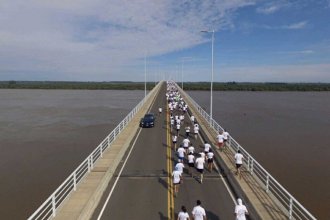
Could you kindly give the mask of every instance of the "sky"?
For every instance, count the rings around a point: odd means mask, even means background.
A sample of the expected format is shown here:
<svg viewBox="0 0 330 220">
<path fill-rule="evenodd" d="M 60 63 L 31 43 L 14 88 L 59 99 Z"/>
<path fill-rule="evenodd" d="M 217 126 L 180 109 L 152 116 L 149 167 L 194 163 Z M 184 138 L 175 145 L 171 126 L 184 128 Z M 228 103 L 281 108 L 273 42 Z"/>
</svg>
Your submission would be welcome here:
<svg viewBox="0 0 330 220">
<path fill-rule="evenodd" d="M 214 81 L 225 82 L 330 82 L 330 0 L 170 0 L 18 0 L 0 0 L 0 80 L 83 81 L 144 81 L 145 71 L 149 82 L 164 79 L 172 79 L 178 81 L 211 81 L 212 32 L 200 32 L 203 30 L 214 31 Z"/>
</svg>

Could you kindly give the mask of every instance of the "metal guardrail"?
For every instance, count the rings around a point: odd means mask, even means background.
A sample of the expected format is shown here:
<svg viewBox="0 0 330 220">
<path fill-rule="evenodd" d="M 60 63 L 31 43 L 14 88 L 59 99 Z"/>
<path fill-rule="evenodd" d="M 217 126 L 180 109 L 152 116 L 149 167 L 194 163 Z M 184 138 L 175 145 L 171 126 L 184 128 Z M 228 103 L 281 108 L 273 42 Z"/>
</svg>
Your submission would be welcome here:
<svg viewBox="0 0 330 220">
<path fill-rule="evenodd" d="M 316 220 L 316 218 L 293 197 L 277 180 L 251 156 L 233 137 L 229 135 L 228 141 L 228 145 L 234 153 L 240 150 L 246 160 L 244 160 L 243 165 L 250 173 L 259 183 L 264 189 L 267 193 L 271 193 L 278 201 L 282 205 L 286 212 L 288 219 L 307 219 Z M 216 132 L 225 130 L 213 119 L 209 115 L 201 106 L 186 93 L 182 90 L 176 85 L 180 90 L 180 92 L 184 92 L 185 96 L 187 97 L 204 119 L 208 122 L 210 127 L 214 129 Z"/>
<path fill-rule="evenodd" d="M 116 138 L 141 108 L 145 102 L 157 88 L 162 83 L 158 83 L 158 84 L 150 93 L 139 102 L 136 106 L 118 125 L 96 148 L 73 172 L 45 201 L 27 220 L 35 220 L 39 219 L 43 220 L 45 219 L 49 219 L 56 216 L 56 211 L 65 200 L 71 193 L 71 192 L 76 191 L 78 185 L 81 181 L 93 168 L 96 161 L 103 156 L 103 152 L 111 145 Z"/>
</svg>

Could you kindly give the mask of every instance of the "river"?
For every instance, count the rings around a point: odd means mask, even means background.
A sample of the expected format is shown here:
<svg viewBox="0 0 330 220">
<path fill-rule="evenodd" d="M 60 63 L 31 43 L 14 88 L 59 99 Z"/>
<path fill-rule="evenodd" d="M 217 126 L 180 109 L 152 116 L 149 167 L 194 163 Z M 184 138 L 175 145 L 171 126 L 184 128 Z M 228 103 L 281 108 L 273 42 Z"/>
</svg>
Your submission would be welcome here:
<svg viewBox="0 0 330 220">
<path fill-rule="evenodd" d="M 2 219 L 26 219 L 64 180 L 143 97 L 144 91 L 126 91 L 52 90 L 0 90 L 0 166 L 1 182 L 0 211 Z M 309 210 L 320 219 L 330 219 L 330 215 L 327 209 L 330 205 L 330 192 L 328 188 L 330 181 L 330 169 L 327 165 L 330 154 L 330 140 L 329 136 L 330 124 L 330 92 L 214 92 L 214 118 L 245 148 L 291 193 Z M 193 91 L 188 93 L 208 111 L 209 103 L 209 92 Z"/>
<path fill-rule="evenodd" d="M 231 135 L 287 189 L 290 193 L 319 219 L 330 219 L 330 192 L 329 188 L 330 182 L 330 167 L 328 166 L 330 154 L 330 92 L 223 92 L 217 91 L 213 93 L 213 117 L 220 125 L 228 130 Z M 192 91 L 188 93 L 208 112 L 210 103 L 210 92 Z"/>
</svg>

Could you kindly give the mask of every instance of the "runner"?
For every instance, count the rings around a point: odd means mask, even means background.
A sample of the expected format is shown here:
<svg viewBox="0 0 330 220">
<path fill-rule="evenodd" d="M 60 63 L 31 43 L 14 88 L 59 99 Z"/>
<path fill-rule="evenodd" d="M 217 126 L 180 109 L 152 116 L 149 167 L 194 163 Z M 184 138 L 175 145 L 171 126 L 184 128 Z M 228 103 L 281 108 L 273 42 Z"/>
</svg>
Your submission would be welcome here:
<svg viewBox="0 0 330 220">
<path fill-rule="evenodd" d="M 181 209 L 181 211 L 179 212 L 177 220 L 190 220 L 189 214 L 188 214 L 185 206 L 182 206 Z"/>
<path fill-rule="evenodd" d="M 238 177 L 241 178 L 241 173 L 240 168 L 243 163 L 244 156 L 241 154 L 240 150 L 238 150 L 234 157 L 235 158 L 236 168 L 236 175 L 240 176 Z"/>
<path fill-rule="evenodd" d="M 190 126 L 189 125 L 185 127 L 186 136 L 189 137 L 190 133 Z"/>
<path fill-rule="evenodd" d="M 236 217 L 236 220 L 246 220 L 245 214 L 246 215 L 248 215 L 248 212 L 246 206 L 242 204 L 242 201 L 239 197 L 237 200 L 238 204 L 235 206 L 235 210 L 234 213 Z"/>
<path fill-rule="evenodd" d="M 209 151 L 206 156 L 207 157 L 208 169 L 211 173 L 213 169 L 213 164 L 214 152 L 213 154 L 212 149 L 209 149 Z"/>
<path fill-rule="evenodd" d="M 197 205 L 193 208 L 192 212 L 193 218 L 195 220 L 206 220 L 206 213 L 204 208 L 202 207 L 201 206 L 201 202 L 202 201 L 198 200 L 196 202 Z"/>
<path fill-rule="evenodd" d="M 180 126 L 181 128 L 180 122 L 179 120 L 179 124 L 177 121 L 176 128 L 177 132 L 177 136 L 179 136 Z"/>
<path fill-rule="evenodd" d="M 195 161 L 195 157 L 193 153 L 189 153 L 188 156 L 188 164 L 189 172 L 193 178 L 193 174 L 192 169 L 194 167 Z"/>
<path fill-rule="evenodd" d="M 175 169 L 172 174 L 173 180 L 174 191 L 174 195 L 176 196 L 179 190 L 179 186 L 181 183 L 182 177 L 181 172 L 176 169 Z"/>
<path fill-rule="evenodd" d="M 197 141 L 199 130 L 199 126 L 196 122 L 194 125 L 194 136 Z"/>
<path fill-rule="evenodd" d="M 200 174 L 200 182 L 202 185 L 203 180 L 203 176 L 204 168 L 205 158 L 203 158 L 203 155 L 199 155 L 201 156 L 197 158 L 195 162 L 196 164 L 196 168 L 197 170 Z"/>
<path fill-rule="evenodd" d="M 182 163 L 184 158 L 185 153 L 185 149 L 181 146 L 180 146 L 177 151 L 178 154 L 178 158 Z"/>
<path fill-rule="evenodd" d="M 175 170 L 177 170 L 181 172 L 181 175 L 183 173 L 184 165 L 179 159 L 178 162 L 175 166 Z"/>
<path fill-rule="evenodd" d="M 184 138 L 186 139 L 183 139 L 182 143 L 183 147 L 186 151 L 187 154 L 188 152 L 188 148 L 190 143 L 190 139 L 189 141 L 188 137 Z"/>
<path fill-rule="evenodd" d="M 177 139 L 177 135 L 174 134 L 172 137 L 173 147 L 174 145 L 174 151 L 176 151 Z"/>
<path fill-rule="evenodd" d="M 228 145 L 227 147 L 228 143 L 227 143 L 229 136 L 229 134 L 226 130 L 225 128 L 223 133 L 224 139 L 224 148 L 227 149 Z"/>
<path fill-rule="evenodd" d="M 188 148 L 188 155 L 190 153 L 194 154 L 195 150 L 194 146 L 193 146 L 191 142 L 190 145 Z"/>
<path fill-rule="evenodd" d="M 162 112 L 162 108 L 160 106 L 158 110 L 159 110 L 159 114 L 160 116 Z"/>
<path fill-rule="evenodd" d="M 195 118 L 192 114 L 190 118 L 192 123 L 194 124 L 195 122 Z"/>
<path fill-rule="evenodd" d="M 211 148 L 211 145 L 206 141 L 205 140 L 204 146 L 204 150 L 205 154 L 207 154 Z"/>
<path fill-rule="evenodd" d="M 219 131 L 219 133 L 217 137 L 218 145 L 220 151 L 222 151 L 222 149 L 224 141 L 223 131 Z"/>
</svg>

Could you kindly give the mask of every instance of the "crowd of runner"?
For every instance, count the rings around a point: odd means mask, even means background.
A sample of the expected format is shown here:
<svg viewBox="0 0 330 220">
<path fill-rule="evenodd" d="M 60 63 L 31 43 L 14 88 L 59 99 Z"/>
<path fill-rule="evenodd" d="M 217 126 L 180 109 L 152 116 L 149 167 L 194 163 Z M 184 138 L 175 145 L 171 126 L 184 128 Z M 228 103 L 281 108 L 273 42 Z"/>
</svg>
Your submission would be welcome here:
<svg viewBox="0 0 330 220">
<path fill-rule="evenodd" d="M 211 144 L 206 141 L 205 140 L 203 148 L 193 146 L 192 139 L 198 140 L 199 134 L 199 125 L 196 119 L 192 114 L 189 118 L 188 112 L 189 108 L 187 104 L 181 96 L 179 92 L 173 83 L 169 82 L 168 81 L 167 86 L 166 98 L 170 116 L 170 126 L 172 137 L 173 149 L 177 156 L 176 163 L 172 173 L 174 192 L 174 196 L 177 196 L 179 191 L 179 187 L 183 182 L 183 173 L 186 163 L 188 174 L 194 177 L 195 172 L 199 173 L 198 177 L 195 177 L 201 185 L 203 182 L 203 175 L 206 167 L 209 172 L 213 172 L 214 160 L 214 155 Z M 205 210 L 201 205 L 201 201 L 197 200 L 196 205 L 192 211 L 192 219 L 197 220 L 201 220 L 206 219 L 206 214 Z M 220 132 L 216 138 L 218 144 L 218 148 L 221 152 L 225 148 L 230 134 L 225 130 Z M 247 211 L 246 207 L 242 204 L 242 200 L 238 199 L 238 205 L 236 205 L 234 212 L 237 220 L 245 220 L 245 215 Z M 243 160 L 243 156 L 239 151 L 235 155 L 237 173 L 235 174 L 240 175 L 240 170 L 239 170 Z M 186 220 L 190 218 L 185 206 L 182 206 L 177 219 L 180 220 Z M 180 130 L 184 129 L 184 134 L 180 143 Z M 186 116 L 190 119 L 185 121 L 185 117 Z M 161 113 L 161 109 L 160 107 L 159 113 Z"/>
</svg>

